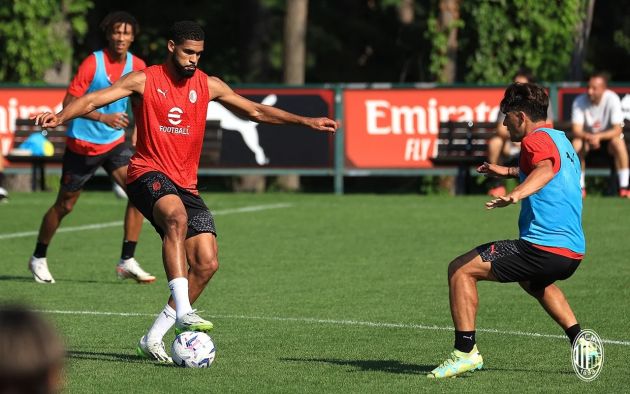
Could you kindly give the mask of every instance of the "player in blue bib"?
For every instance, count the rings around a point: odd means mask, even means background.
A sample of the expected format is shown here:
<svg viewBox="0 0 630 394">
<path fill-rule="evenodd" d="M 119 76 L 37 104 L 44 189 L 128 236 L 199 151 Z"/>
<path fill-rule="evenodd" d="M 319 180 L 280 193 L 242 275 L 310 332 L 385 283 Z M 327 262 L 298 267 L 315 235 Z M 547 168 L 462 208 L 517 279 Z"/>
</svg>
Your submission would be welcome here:
<svg viewBox="0 0 630 394">
<path fill-rule="evenodd" d="M 480 173 L 501 178 L 520 178 L 521 183 L 511 192 L 485 203 L 488 209 L 505 207 L 521 202 L 519 222 L 519 239 L 495 241 L 477 247 L 453 260 L 448 268 L 450 307 L 455 329 L 454 349 L 449 358 L 428 374 L 428 378 L 446 378 L 483 368 L 483 359 L 475 343 L 475 324 L 478 300 L 477 281 L 518 282 L 523 289 L 537 299 L 550 316 L 561 326 L 572 344 L 582 330 L 564 295 L 553 282 L 569 278 L 578 267 L 585 253 L 585 240 L 582 228 L 582 201 L 580 183 L 581 168 L 578 156 L 563 132 L 551 128 L 545 124 L 549 100 L 545 88 L 529 83 L 514 83 L 508 87 L 501 103 L 501 110 L 505 115 L 504 125 L 508 128 L 512 142 L 522 142 L 518 168 L 485 163 L 477 169 Z"/>
</svg>

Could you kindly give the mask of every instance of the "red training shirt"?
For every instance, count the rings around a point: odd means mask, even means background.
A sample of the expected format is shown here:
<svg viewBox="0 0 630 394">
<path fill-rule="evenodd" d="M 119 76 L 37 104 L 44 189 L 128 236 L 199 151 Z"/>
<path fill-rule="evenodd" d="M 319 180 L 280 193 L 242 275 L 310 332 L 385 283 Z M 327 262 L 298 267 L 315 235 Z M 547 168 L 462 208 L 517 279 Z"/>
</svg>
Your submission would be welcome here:
<svg viewBox="0 0 630 394">
<path fill-rule="evenodd" d="M 208 75 L 197 69 L 191 78 L 175 79 L 169 73 L 165 64 L 148 67 L 144 71 L 146 79 L 142 101 L 134 105 L 133 109 L 137 127 L 137 138 L 136 153 L 132 156 L 128 169 L 127 183 L 131 183 L 147 172 L 158 171 L 169 177 L 176 185 L 197 195 L 197 173 L 204 135 L 208 104 L 210 99 L 210 93 L 208 87 Z"/>
</svg>

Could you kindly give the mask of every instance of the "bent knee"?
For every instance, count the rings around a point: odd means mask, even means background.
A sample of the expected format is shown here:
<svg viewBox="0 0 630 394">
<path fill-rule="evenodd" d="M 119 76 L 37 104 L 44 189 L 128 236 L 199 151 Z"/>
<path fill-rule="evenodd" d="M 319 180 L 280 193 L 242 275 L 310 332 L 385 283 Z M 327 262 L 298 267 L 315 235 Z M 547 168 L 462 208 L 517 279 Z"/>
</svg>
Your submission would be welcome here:
<svg viewBox="0 0 630 394">
<path fill-rule="evenodd" d="M 55 203 L 54 208 L 58 213 L 59 215 L 64 216 L 68 215 L 73 209 L 74 207 L 74 201 L 70 200 L 63 200 Z"/>
<path fill-rule="evenodd" d="M 197 260 L 191 262 L 191 268 L 199 275 L 203 277 L 209 278 L 213 276 L 218 270 L 219 266 L 219 262 L 216 255 L 200 259 L 195 259 Z"/>
<path fill-rule="evenodd" d="M 188 220 L 187 216 L 185 212 L 177 212 L 168 215 L 163 221 L 164 225 L 164 229 L 165 233 L 170 234 L 186 234 L 188 226 Z"/>
<path fill-rule="evenodd" d="M 449 280 L 453 277 L 456 273 L 461 272 L 462 268 L 466 263 L 464 260 L 463 256 L 459 256 L 450 262 L 448 266 L 447 272 Z"/>
</svg>

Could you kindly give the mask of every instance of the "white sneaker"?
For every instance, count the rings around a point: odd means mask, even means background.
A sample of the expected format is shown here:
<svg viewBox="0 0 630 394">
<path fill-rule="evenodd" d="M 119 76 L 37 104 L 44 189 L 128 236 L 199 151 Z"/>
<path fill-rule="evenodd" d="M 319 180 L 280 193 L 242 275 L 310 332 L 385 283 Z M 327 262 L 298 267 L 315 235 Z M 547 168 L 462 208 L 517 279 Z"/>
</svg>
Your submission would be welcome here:
<svg viewBox="0 0 630 394">
<path fill-rule="evenodd" d="M 7 190 L 2 187 L 0 187 L 0 203 L 8 202 L 8 198 L 9 196 Z"/>
<path fill-rule="evenodd" d="M 56 283 L 50 272 L 47 265 L 47 260 L 45 257 L 41 258 L 37 258 L 31 255 L 28 268 L 32 273 L 35 280 L 38 283 L 46 284 L 51 283 Z"/>
<path fill-rule="evenodd" d="M 196 310 L 192 310 L 192 311 L 184 315 L 180 318 L 176 320 L 175 327 L 175 331 L 177 335 L 183 332 L 187 331 L 210 332 L 213 328 L 213 324 L 197 315 Z"/>
<path fill-rule="evenodd" d="M 142 357 L 143 357 L 162 363 L 171 363 L 173 362 L 171 358 L 167 353 L 163 342 L 161 339 L 157 340 L 153 340 L 149 338 L 146 335 L 141 338 L 137 347 L 137 354 Z"/>
<path fill-rule="evenodd" d="M 130 278 L 135 280 L 139 283 L 151 283 L 155 281 L 156 277 L 148 273 L 141 268 L 138 262 L 134 258 L 130 258 L 125 260 L 121 259 L 116 268 L 116 271 L 119 279 L 123 279 Z"/>
<path fill-rule="evenodd" d="M 121 186 L 114 182 L 113 184 L 113 188 L 112 189 L 117 198 L 124 199 L 128 199 L 128 197 L 125 191 Z"/>
</svg>

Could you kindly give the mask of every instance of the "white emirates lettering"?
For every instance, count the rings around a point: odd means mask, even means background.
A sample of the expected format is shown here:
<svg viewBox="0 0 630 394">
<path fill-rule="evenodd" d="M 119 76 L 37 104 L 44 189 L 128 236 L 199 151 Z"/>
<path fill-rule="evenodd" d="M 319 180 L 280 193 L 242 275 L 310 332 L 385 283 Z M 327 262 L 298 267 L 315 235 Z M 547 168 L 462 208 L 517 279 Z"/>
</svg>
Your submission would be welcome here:
<svg viewBox="0 0 630 394">
<path fill-rule="evenodd" d="M 30 115 L 42 112 L 49 112 L 56 113 L 62 110 L 62 106 L 61 102 L 52 108 L 45 105 L 21 105 L 16 97 L 9 97 L 7 101 L 7 105 L 0 105 L 0 137 L 4 135 L 12 135 L 14 131 L 15 120 L 19 118 L 28 118 Z M 0 152 L 7 155 L 12 140 L 8 138 L 0 138 Z"/>
<path fill-rule="evenodd" d="M 386 100 L 365 100 L 367 133 L 371 135 L 424 135 L 428 134 L 437 135 L 439 130 L 439 123 L 451 120 L 458 121 L 475 121 L 479 122 L 496 121 L 499 110 L 498 106 L 492 107 L 488 105 L 483 101 L 474 107 L 464 105 L 458 106 L 440 106 L 436 98 L 430 98 L 427 106 L 395 106 Z"/>
</svg>

